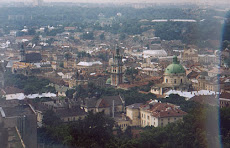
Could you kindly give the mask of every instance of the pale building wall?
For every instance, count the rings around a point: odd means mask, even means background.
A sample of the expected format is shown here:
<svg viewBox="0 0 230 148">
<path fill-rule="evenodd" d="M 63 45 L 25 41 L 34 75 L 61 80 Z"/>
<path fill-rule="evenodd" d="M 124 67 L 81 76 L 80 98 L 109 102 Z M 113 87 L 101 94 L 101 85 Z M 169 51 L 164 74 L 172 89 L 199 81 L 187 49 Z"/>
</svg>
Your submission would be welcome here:
<svg viewBox="0 0 230 148">
<path fill-rule="evenodd" d="M 133 109 L 127 108 L 126 111 L 126 116 L 130 118 L 132 122 L 132 124 L 130 125 L 135 126 L 140 126 L 140 110 L 138 109 Z"/>
<path fill-rule="evenodd" d="M 160 118 L 152 116 L 150 112 L 142 110 L 140 111 L 141 123 L 141 127 L 152 126 L 157 127 L 161 126 L 159 127 L 163 127 L 170 123 L 183 119 L 182 115 L 181 117 L 175 116 L 176 117 L 172 116 L 173 117 Z"/>
<path fill-rule="evenodd" d="M 164 127 L 170 123 L 176 122 L 176 121 L 184 119 L 182 118 L 184 117 L 180 117 L 174 116 L 176 117 L 168 117 L 162 118 L 158 118 L 158 126 L 163 127 Z"/>
<path fill-rule="evenodd" d="M 131 124 L 129 120 L 119 120 L 121 121 L 117 121 L 117 125 L 121 128 L 122 131 L 126 130 L 128 126 L 131 126 Z"/>
</svg>

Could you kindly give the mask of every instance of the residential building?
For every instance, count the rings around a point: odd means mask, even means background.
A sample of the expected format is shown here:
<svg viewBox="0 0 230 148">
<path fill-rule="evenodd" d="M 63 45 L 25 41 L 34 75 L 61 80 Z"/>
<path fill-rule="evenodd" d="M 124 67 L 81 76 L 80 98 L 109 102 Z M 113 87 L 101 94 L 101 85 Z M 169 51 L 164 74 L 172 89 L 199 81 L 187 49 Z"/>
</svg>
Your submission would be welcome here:
<svg viewBox="0 0 230 148">
<path fill-rule="evenodd" d="M 179 120 L 182 120 L 184 115 L 188 114 L 187 113 L 183 111 L 177 106 L 172 104 L 166 103 L 162 103 L 155 101 L 151 101 L 146 104 L 141 106 L 140 107 L 140 115 L 141 127 L 151 126 L 158 127 L 163 127 L 170 123 L 175 122 Z"/>
<path fill-rule="evenodd" d="M 81 107 L 87 112 L 92 111 L 94 113 L 98 112 L 102 112 L 102 111 L 106 114 L 104 115 L 113 116 L 113 118 L 115 113 L 119 113 L 124 112 L 124 107 L 125 103 L 121 96 L 117 95 L 119 96 L 105 96 L 99 99 L 95 98 L 86 98 L 81 101 L 82 102 Z"/>
<path fill-rule="evenodd" d="M 191 49 L 184 50 L 183 54 L 182 55 L 182 60 L 185 61 L 189 61 L 198 62 L 198 58 L 199 60 L 198 55 L 198 51 L 195 49 L 189 48 Z"/>
<path fill-rule="evenodd" d="M 131 126 L 139 126 L 141 125 L 140 116 L 140 107 L 144 104 L 140 103 L 136 103 L 128 106 L 126 106 L 126 116 L 130 118 L 131 122 Z"/>
<path fill-rule="evenodd" d="M 220 94 L 219 99 L 219 104 L 220 108 L 226 107 L 230 107 L 230 93 L 224 92 Z"/>
</svg>

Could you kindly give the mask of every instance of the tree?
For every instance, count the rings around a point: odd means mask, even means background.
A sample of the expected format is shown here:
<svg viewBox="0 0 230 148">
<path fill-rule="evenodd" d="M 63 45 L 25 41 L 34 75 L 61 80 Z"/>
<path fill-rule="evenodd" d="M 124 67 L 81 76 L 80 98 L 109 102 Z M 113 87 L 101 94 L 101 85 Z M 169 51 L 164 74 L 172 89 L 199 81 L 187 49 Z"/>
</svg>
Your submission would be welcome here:
<svg viewBox="0 0 230 148">
<path fill-rule="evenodd" d="M 65 53 L 64 56 L 67 61 L 72 57 L 70 53 Z"/>
<path fill-rule="evenodd" d="M 57 116 L 54 112 L 53 110 L 48 110 L 43 114 L 43 118 L 42 123 L 46 126 L 56 126 L 60 124 L 61 123 L 61 119 L 58 117 Z"/>
<path fill-rule="evenodd" d="M 73 93 L 74 95 L 75 91 L 74 89 L 68 89 L 66 92 L 66 96 L 71 99 L 73 98 Z"/>
<path fill-rule="evenodd" d="M 81 37 L 83 40 L 94 40 L 94 36 L 93 32 L 85 32 L 87 33 L 83 33 Z"/>
<path fill-rule="evenodd" d="M 59 65 L 59 67 L 64 68 L 64 63 L 62 61 Z"/>
<path fill-rule="evenodd" d="M 133 68 L 127 68 L 126 72 L 125 73 L 131 80 L 132 84 L 134 81 L 135 77 L 138 73 L 138 70 L 132 67 Z"/>
<path fill-rule="evenodd" d="M 75 147 L 105 147 L 106 143 L 113 137 L 112 132 L 114 125 L 114 120 L 111 118 L 105 116 L 103 112 L 101 112 L 94 114 L 92 112 L 88 112 L 90 113 L 82 120 L 79 120 L 72 128 L 72 134 L 74 139 L 73 143 Z"/>
<path fill-rule="evenodd" d="M 121 33 L 119 37 L 119 40 L 122 41 L 126 38 L 126 35 L 123 33 Z"/>
<path fill-rule="evenodd" d="M 101 41 L 105 40 L 105 36 L 103 32 L 102 34 L 100 34 L 99 38 L 101 39 L 99 40 L 103 40 Z"/>
</svg>

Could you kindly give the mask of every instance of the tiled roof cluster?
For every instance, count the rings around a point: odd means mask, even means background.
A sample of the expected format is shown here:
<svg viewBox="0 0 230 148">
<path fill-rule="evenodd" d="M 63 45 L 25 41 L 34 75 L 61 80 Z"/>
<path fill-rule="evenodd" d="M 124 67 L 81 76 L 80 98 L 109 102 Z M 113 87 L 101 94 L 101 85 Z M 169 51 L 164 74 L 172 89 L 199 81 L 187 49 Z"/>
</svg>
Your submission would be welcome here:
<svg viewBox="0 0 230 148">
<path fill-rule="evenodd" d="M 182 116 L 186 115 L 187 113 L 179 109 L 179 107 L 175 105 L 167 103 L 151 102 L 149 104 L 143 105 L 142 104 L 141 109 L 143 109 L 149 112 L 151 112 L 151 114 L 155 117 L 161 118 L 165 117 L 169 117 Z"/>
</svg>

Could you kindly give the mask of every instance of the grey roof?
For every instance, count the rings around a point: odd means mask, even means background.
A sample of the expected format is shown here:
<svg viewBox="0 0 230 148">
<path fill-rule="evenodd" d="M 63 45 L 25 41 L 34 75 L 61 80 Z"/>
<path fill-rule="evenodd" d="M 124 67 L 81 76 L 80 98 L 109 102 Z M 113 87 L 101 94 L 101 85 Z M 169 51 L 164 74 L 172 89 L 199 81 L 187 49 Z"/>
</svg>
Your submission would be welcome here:
<svg viewBox="0 0 230 148">
<path fill-rule="evenodd" d="M 91 108 L 98 107 L 96 108 L 100 107 L 100 105 L 102 102 L 109 107 L 113 105 L 113 99 L 114 101 L 114 105 L 116 106 L 125 104 L 124 103 L 124 102 L 122 98 L 118 95 L 116 96 L 103 96 L 103 97 L 99 99 L 93 98 L 88 98 L 84 101 L 86 101 L 85 104 L 86 107 Z"/>
<path fill-rule="evenodd" d="M 29 106 L 30 105 L 17 105 L 19 106 L 11 107 L 3 107 L 3 111 L 4 111 L 6 117 L 21 116 L 34 114 L 34 113 Z"/>
<path fill-rule="evenodd" d="M 40 62 L 42 59 L 42 57 L 40 53 L 29 53 L 25 55 L 25 62 L 29 63 Z"/>
<path fill-rule="evenodd" d="M 134 109 L 138 109 L 142 104 L 143 106 L 143 103 L 134 103 L 136 104 L 132 104 L 128 106 L 125 107 L 127 108 Z"/>
<path fill-rule="evenodd" d="M 68 108 L 62 109 L 58 109 L 56 112 L 57 116 L 62 117 L 68 117 L 79 116 L 83 116 L 88 114 L 82 109 L 78 106 L 79 107 Z"/>
</svg>

